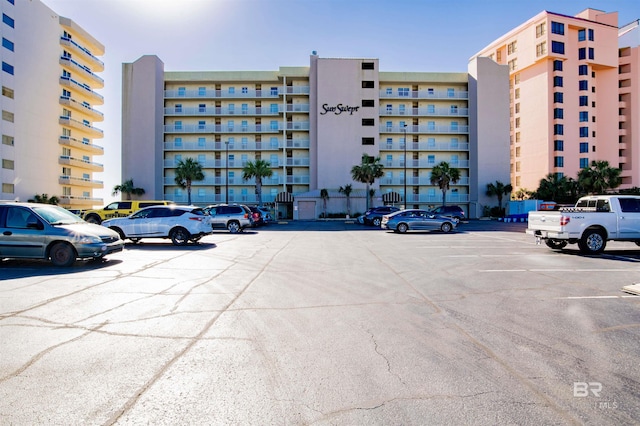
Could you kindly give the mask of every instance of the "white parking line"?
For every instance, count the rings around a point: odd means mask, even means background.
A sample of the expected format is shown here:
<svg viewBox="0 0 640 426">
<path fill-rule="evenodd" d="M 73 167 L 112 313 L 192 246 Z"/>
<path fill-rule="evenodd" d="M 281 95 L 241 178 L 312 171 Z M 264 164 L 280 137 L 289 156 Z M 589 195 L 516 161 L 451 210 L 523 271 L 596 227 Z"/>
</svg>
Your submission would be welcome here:
<svg viewBox="0 0 640 426">
<path fill-rule="evenodd" d="M 583 296 L 563 297 L 554 298 L 557 299 L 561 300 L 576 299 L 609 299 L 628 298 L 632 298 L 637 297 L 639 296 L 632 295 L 628 295 L 616 296 L 613 295 L 609 296 Z"/>
</svg>

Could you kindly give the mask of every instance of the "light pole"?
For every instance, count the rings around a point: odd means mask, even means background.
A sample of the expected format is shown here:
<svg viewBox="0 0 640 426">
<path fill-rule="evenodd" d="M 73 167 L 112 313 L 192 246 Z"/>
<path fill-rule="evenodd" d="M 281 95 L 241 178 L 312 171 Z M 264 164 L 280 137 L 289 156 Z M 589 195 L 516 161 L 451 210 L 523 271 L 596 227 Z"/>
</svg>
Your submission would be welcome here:
<svg viewBox="0 0 640 426">
<path fill-rule="evenodd" d="M 404 141 L 404 194 L 403 192 L 404 200 L 404 207 L 406 210 L 407 206 L 407 125 L 403 123 Z"/>
<path fill-rule="evenodd" d="M 225 168 L 225 204 L 228 204 L 228 182 L 229 178 L 228 177 L 228 167 L 229 157 L 228 152 L 229 142 L 228 139 L 225 143 L 226 147 Z"/>
</svg>

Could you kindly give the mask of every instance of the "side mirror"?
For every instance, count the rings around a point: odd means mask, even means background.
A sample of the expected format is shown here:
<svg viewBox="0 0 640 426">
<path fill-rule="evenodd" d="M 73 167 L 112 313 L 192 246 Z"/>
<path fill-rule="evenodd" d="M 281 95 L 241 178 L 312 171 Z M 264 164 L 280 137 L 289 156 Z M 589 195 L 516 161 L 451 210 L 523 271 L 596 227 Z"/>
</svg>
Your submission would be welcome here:
<svg viewBox="0 0 640 426">
<path fill-rule="evenodd" d="M 30 229 L 42 230 L 44 229 L 44 225 L 40 222 L 36 220 L 31 221 L 27 222 L 27 228 Z"/>
</svg>

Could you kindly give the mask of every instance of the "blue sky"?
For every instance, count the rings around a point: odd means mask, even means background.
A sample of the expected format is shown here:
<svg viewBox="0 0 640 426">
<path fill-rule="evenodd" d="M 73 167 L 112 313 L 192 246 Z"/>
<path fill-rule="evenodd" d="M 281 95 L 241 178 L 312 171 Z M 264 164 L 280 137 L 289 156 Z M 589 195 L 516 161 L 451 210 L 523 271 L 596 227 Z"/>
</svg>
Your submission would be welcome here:
<svg viewBox="0 0 640 426">
<path fill-rule="evenodd" d="M 379 58 L 381 71 L 466 72 L 468 59 L 495 39 L 544 10 L 572 16 L 589 7 L 619 14 L 619 25 L 640 19 L 640 0 L 460 0 L 454 1 L 436 0 L 40 0 L 58 14 L 73 20 L 105 45 L 105 72 L 101 74 L 105 81 L 105 88 L 99 92 L 105 97 L 105 105 L 98 108 L 105 113 L 105 121 L 96 125 L 105 131 L 105 139 L 95 142 L 105 147 L 106 155 L 95 160 L 104 163 L 106 172 L 95 178 L 105 180 L 105 189 L 101 195 L 107 201 L 111 200 L 111 188 L 128 177 L 120 177 L 121 70 L 123 62 L 133 62 L 141 56 L 149 54 L 157 55 L 164 63 L 167 71 L 200 70 L 276 70 L 281 66 L 308 66 L 310 52 L 317 51 L 320 57 Z"/>
</svg>

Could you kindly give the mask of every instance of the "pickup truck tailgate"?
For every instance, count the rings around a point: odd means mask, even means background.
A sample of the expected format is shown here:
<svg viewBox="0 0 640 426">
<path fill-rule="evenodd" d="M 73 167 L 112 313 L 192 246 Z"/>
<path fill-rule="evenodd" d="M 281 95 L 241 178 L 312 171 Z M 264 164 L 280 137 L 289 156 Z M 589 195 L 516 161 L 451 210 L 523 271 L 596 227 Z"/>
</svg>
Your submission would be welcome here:
<svg viewBox="0 0 640 426">
<path fill-rule="evenodd" d="M 557 211 L 551 211 L 547 212 L 539 211 L 533 211 L 529 212 L 528 219 L 528 227 L 530 230 L 551 231 L 559 232 L 562 230 L 561 221 L 562 213 Z"/>
</svg>

